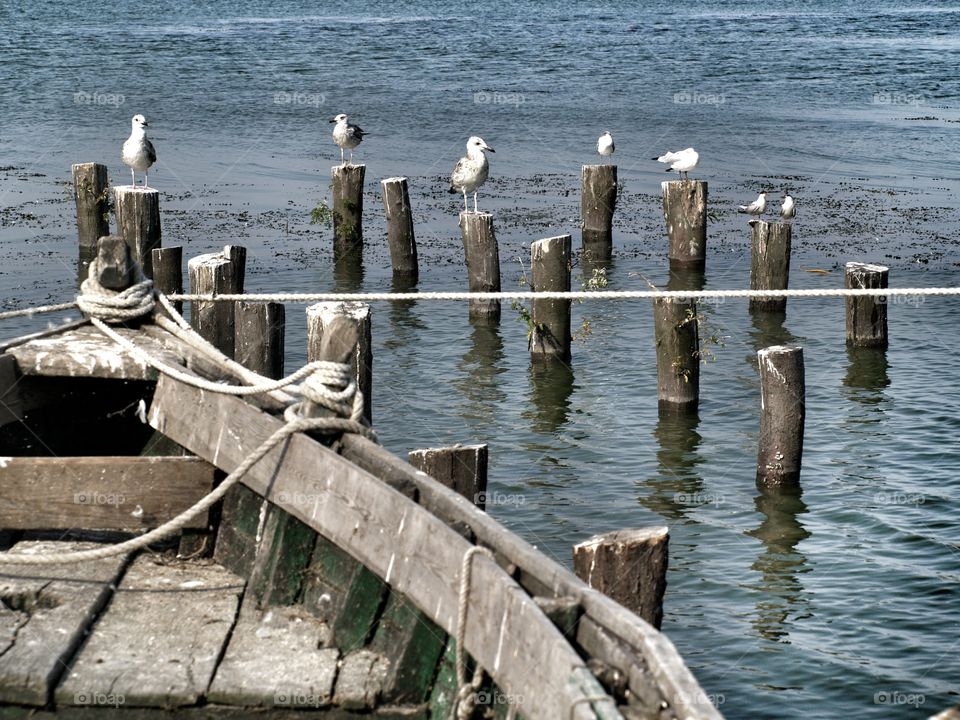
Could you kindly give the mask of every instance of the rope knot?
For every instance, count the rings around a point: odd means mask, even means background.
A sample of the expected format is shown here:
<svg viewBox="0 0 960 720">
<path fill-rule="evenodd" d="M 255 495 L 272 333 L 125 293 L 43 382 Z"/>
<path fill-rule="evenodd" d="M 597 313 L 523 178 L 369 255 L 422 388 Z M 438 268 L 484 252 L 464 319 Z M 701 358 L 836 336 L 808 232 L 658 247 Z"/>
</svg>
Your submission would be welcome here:
<svg viewBox="0 0 960 720">
<path fill-rule="evenodd" d="M 77 305 L 81 311 L 89 317 L 99 319 L 107 323 L 119 323 L 135 319 L 152 313 L 155 305 L 152 281 L 144 278 L 138 268 L 137 273 L 137 283 L 122 291 L 118 291 L 103 287 L 98 281 L 99 261 L 95 258 L 90 264 L 87 278 L 81 283 L 81 292 L 77 297 Z"/>
</svg>

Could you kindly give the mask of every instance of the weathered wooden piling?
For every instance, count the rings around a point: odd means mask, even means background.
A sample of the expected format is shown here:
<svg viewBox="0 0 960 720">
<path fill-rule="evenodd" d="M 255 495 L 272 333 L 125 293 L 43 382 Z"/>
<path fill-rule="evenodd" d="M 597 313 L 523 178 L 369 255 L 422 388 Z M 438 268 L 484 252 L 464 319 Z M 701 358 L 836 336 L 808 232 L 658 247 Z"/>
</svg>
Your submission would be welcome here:
<svg viewBox="0 0 960 720">
<path fill-rule="evenodd" d="M 804 433 L 805 407 L 805 384 L 803 354 L 802 348 L 795 346 L 772 346 L 758 351 L 758 357 L 761 391 L 761 409 L 757 464 L 757 485 L 772 488 L 798 485 L 800 476 Z"/>
<path fill-rule="evenodd" d="M 72 173 L 76 208 L 79 250 L 81 266 L 88 264 L 97 253 L 97 240 L 110 234 L 109 221 L 108 175 L 106 165 L 98 163 L 82 163 L 72 165 Z"/>
<path fill-rule="evenodd" d="M 153 280 L 155 289 L 166 295 L 183 293 L 182 246 L 177 246 L 165 248 L 154 248 L 151 253 L 153 272 Z M 178 301 L 173 304 L 178 313 L 182 314 L 182 302 Z"/>
<path fill-rule="evenodd" d="M 602 592 L 629 609 L 659 630 L 663 615 L 663 598 L 666 587 L 669 534 L 667 527 L 620 530 L 597 535 L 573 546 L 573 565 L 575 573 L 590 586 Z"/>
<path fill-rule="evenodd" d="M 333 192 L 333 208 L 334 252 L 336 256 L 362 248 L 363 236 L 362 227 L 363 189 L 365 173 L 365 164 L 355 165 L 337 165 L 331 168 L 331 176 Z"/>
<path fill-rule="evenodd" d="M 598 261 L 609 260 L 612 254 L 612 224 L 617 198 L 617 165 L 601 165 L 582 165 L 581 182 L 581 222 L 583 251 L 591 260 Z"/>
<path fill-rule="evenodd" d="M 498 243 L 495 236 L 492 215 L 488 213 L 460 212 L 459 221 L 468 275 L 469 292 L 500 292 L 501 286 Z M 501 306 L 499 300 L 469 300 L 469 314 L 471 318 L 486 318 L 500 320 Z"/>
<path fill-rule="evenodd" d="M 697 410 L 699 399 L 700 351 L 697 305 L 695 300 L 681 300 L 666 298 L 657 298 L 653 302 L 658 382 L 658 399 L 661 412 L 684 412 Z"/>
<path fill-rule="evenodd" d="M 188 270 L 191 294 L 234 294 L 243 292 L 245 251 L 237 246 L 226 246 L 223 252 L 199 255 L 188 261 Z M 218 301 L 200 301 L 192 303 L 190 324 L 202 336 L 227 356 L 233 359 L 235 351 L 235 314 L 234 303 Z"/>
<path fill-rule="evenodd" d="M 532 315 L 533 327 L 530 334 L 528 345 L 533 359 L 543 359 L 552 358 L 569 361 L 571 354 L 570 300 L 551 299 L 534 300 L 532 304 Z M 570 291 L 572 241 L 570 234 L 536 241 L 531 246 L 531 274 L 532 290 L 536 292 L 551 291 Z"/>
<path fill-rule="evenodd" d="M 478 444 L 413 450 L 408 453 L 408 459 L 411 465 L 432 477 L 445 486 L 452 489 L 475 504 L 480 510 L 485 510 L 487 485 L 488 451 L 488 444 Z"/>
<path fill-rule="evenodd" d="M 703 270 L 705 266 L 707 231 L 707 209 L 708 187 L 707 182 L 694 180 L 662 181 L 662 199 L 664 215 L 668 238 L 668 255 L 671 268 L 690 268 Z"/>
<path fill-rule="evenodd" d="M 792 232 L 791 223 L 772 223 L 761 220 L 753 220 L 749 222 L 751 229 L 751 259 L 750 288 L 754 290 L 779 290 L 788 288 Z M 781 312 L 786 309 L 787 298 L 751 298 L 749 302 L 749 310 Z"/>
<path fill-rule="evenodd" d="M 860 296 L 846 298 L 846 344 L 856 347 L 888 347 L 887 310 L 887 297 Z M 855 262 L 848 262 L 845 267 L 845 289 L 887 288 L 889 268 L 885 266 Z"/>
<path fill-rule="evenodd" d="M 96 279 L 101 286 L 110 290 L 121 291 L 127 289 L 133 284 L 135 268 L 129 247 L 122 237 L 108 235 L 99 239 L 97 247 Z"/>
<path fill-rule="evenodd" d="M 359 337 L 353 363 L 359 390 L 364 394 L 364 415 L 368 422 L 372 422 L 372 367 L 373 363 L 371 309 L 367 303 L 357 302 L 322 302 L 311 305 L 306 309 L 308 332 L 308 361 L 321 359 L 320 352 L 327 327 L 338 317 L 346 316 L 357 323 Z"/>
<path fill-rule="evenodd" d="M 282 303 L 273 302 L 263 303 L 241 301 L 234 304 L 235 320 L 235 360 L 258 374 L 275 379 L 282 377 L 284 373 L 285 307 Z"/>
<path fill-rule="evenodd" d="M 117 233 L 125 239 L 147 279 L 153 277 L 151 250 L 161 246 L 161 229 L 159 199 L 159 192 L 152 188 L 115 186 L 114 191 Z"/>
<path fill-rule="evenodd" d="M 394 278 L 415 282 L 418 278 L 418 260 L 411 207 L 406 177 L 397 177 L 381 180 L 383 202 L 386 216 L 388 241 Z"/>
</svg>

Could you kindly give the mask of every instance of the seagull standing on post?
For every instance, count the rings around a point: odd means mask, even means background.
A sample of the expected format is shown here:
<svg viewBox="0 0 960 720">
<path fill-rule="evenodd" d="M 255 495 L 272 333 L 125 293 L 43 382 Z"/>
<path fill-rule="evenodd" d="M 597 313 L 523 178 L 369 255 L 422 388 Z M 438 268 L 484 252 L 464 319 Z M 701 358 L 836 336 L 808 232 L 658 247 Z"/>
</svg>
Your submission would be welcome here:
<svg viewBox="0 0 960 720">
<path fill-rule="evenodd" d="M 765 212 L 767 203 L 766 196 L 767 192 L 761 192 L 756 200 L 748 205 L 744 205 L 738 206 L 738 212 L 748 214 L 757 217 L 762 217 L 763 213 Z"/>
<path fill-rule="evenodd" d="M 484 151 L 495 152 L 495 150 L 487 145 L 483 139 L 477 136 L 472 136 L 467 143 L 467 155 L 459 160 L 451 175 L 451 186 L 449 191 L 452 195 L 462 191 L 465 205 L 465 212 L 469 212 L 467 202 L 467 193 L 471 191 L 474 195 L 474 212 L 478 214 L 477 201 L 477 189 L 487 180 L 489 169 L 489 164 Z"/>
<path fill-rule="evenodd" d="M 599 137 L 597 145 L 597 151 L 601 158 L 612 156 L 615 150 L 615 145 L 612 137 L 609 131 L 604 131 Z"/>
<path fill-rule="evenodd" d="M 345 166 L 344 149 L 350 149 L 350 164 L 353 165 L 352 156 L 353 149 L 362 142 L 364 135 L 368 134 L 356 125 L 348 123 L 348 115 L 341 113 L 334 117 L 329 123 L 336 123 L 332 135 L 335 143 L 341 150 L 341 164 Z"/>
<path fill-rule="evenodd" d="M 783 220 L 789 221 L 796 217 L 796 205 L 794 200 L 788 193 L 784 198 L 780 211 L 780 215 Z"/>
<path fill-rule="evenodd" d="M 684 180 L 688 179 L 686 174 L 697 166 L 699 159 L 699 154 L 691 147 L 675 152 L 668 152 L 654 159 L 662 163 L 671 163 L 667 171 L 677 171 L 682 174 Z"/>
<path fill-rule="evenodd" d="M 123 163 L 131 168 L 132 187 L 136 187 L 135 180 L 135 171 L 144 171 L 144 188 L 148 188 L 148 182 L 147 171 L 157 160 L 155 148 L 147 137 L 144 128 L 149 126 L 142 113 L 132 117 L 132 133 L 122 146 L 121 158 Z"/>
</svg>

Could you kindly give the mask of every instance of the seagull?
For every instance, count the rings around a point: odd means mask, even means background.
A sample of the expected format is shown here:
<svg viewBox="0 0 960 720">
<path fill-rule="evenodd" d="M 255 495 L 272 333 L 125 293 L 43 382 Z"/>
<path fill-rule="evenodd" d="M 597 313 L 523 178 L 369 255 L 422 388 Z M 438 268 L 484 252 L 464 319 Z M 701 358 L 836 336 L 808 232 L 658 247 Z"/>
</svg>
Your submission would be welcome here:
<svg viewBox="0 0 960 720">
<path fill-rule="evenodd" d="M 147 170 L 158 160 L 154 146 L 146 136 L 144 128 L 148 127 L 148 123 L 142 114 L 138 114 L 132 117 L 132 133 L 122 146 L 121 160 L 131 168 L 132 187 L 136 187 L 135 180 L 135 170 L 144 171 L 144 188 L 148 188 Z"/>
<path fill-rule="evenodd" d="M 748 205 L 744 205 L 738 206 L 738 212 L 742 213 L 746 213 L 754 216 L 761 217 L 765 210 L 767 205 L 766 192 L 761 192 L 756 200 Z"/>
<path fill-rule="evenodd" d="M 368 134 L 356 125 L 348 123 L 348 115 L 341 113 L 334 117 L 329 123 L 336 123 L 332 135 L 335 143 L 341 150 L 341 161 L 342 165 L 346 164 L 344 157 L 344 149 L 350 149 L 350 164 L 353 164 L 352 157 L 353 150 L 362 142 L 364 135 Z"/>
<path fill-rule="evenodd" d="M 698 165 L 699 155 L 691 146 L 683 150 L 675 152 L 668 152 L 658 157 L 653 159 L 663 163 L 670 163 L 670 167 L 666 171 L 677 171 L 683 175 L 683 179 L 687 179 L 687 173 L 692 170 Z"/>
<path fill-rule="evenodd" d="M 604 131 L 599 137 L 597 144 L 597 151 L 601 158 L 610 156 L 614 153 L 615 149 L 614 141 L 609 131 Z"/>
<path fill-rule="evenodd" d="M 459 160 L 454 169 L 451 176 L 451 186 L 449 190 L 451 194 L 459 192 L 463 192 L 465 207 L 465 212 L 469 212 L 467 204 L 467 192 L 474 192 L 474 212 L 477 213 L 477 189 L 487 180 L 489 169 L 489 163 L 483 151 L 495 152 L 495 150 L 487 145 L 483 139 L 477 136 L 471 136 L 466 145 L 467 155 Z"/>
<path fill-rule="evenodd" d="M 794 200 L 788 193 L 784 198 L 780 211 L 780 217 L 787 221 L 792 220 L 796 215 L 796 205 Z"/>
</svg>

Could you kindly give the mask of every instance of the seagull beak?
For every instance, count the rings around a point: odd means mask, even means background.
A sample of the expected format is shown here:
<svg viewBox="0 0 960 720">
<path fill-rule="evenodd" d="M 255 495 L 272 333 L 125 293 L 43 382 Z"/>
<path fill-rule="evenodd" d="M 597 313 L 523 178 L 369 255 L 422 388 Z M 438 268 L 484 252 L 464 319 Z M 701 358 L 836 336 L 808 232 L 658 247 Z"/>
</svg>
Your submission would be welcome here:
<svg viewBox="0 0 960 720">
<path fill-rule="evenodd" d="M 329 120 L 329 123 L 332 124 L 337 122 L 336 119 L 333 119 Z"/>
<path fill-rule="evenodd" d="M 141 124 L 142 127 L 149 127 L 149 124 L 145 121 L 144 120 Z"/>
<path fill-rule="evenodd" d="M 492 147 L 484 145 L 484 150 L 495 153 L 496 152 Z"/>
</svg>

